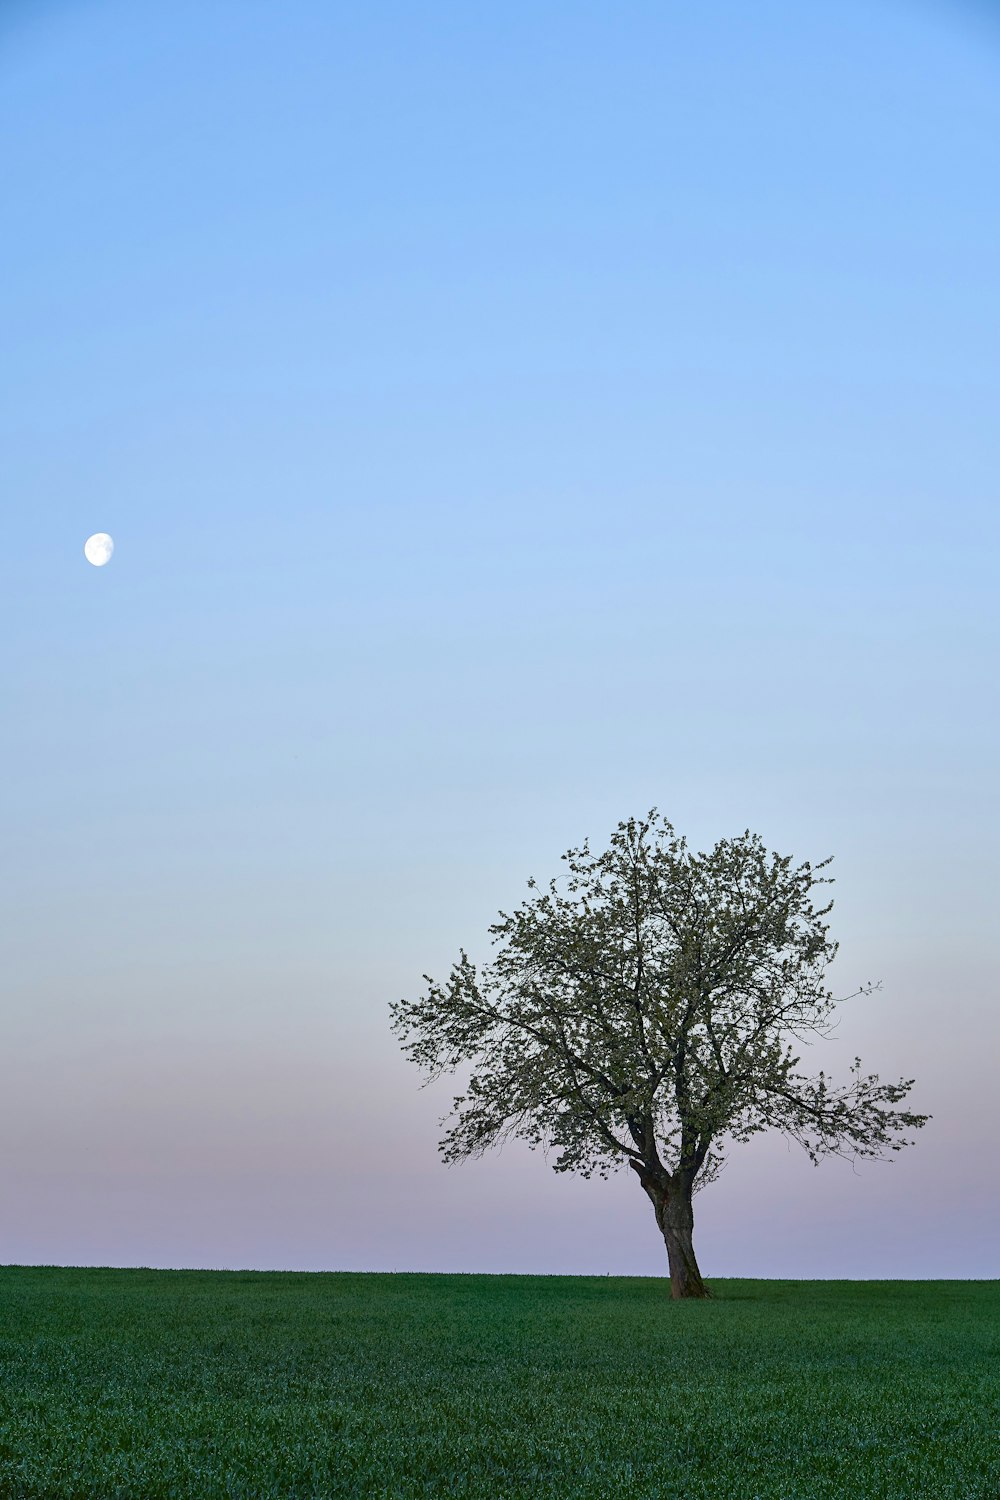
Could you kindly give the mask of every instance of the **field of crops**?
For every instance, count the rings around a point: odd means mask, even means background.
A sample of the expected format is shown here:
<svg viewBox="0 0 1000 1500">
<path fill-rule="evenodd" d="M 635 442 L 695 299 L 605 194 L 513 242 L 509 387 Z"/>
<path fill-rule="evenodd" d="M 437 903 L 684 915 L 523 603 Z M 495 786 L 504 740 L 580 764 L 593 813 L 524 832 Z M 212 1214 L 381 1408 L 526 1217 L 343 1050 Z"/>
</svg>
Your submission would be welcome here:
<svg viewBox="0 0 1000 1500">
<path fill-rule="evenodd" d="M 1000 1282 L 850 1282 L 712 1281 L 713 1301 L 672 1303 L 665 1280 L 626 1278 L 210 1272 L 0 1267 L 0 1494 L 7 1500 L 216 1500 L 458 1496 L 497 1500 L 520 1495 L 646 1500 L 994 1500 L 999 1496 Z"/>
</svg>

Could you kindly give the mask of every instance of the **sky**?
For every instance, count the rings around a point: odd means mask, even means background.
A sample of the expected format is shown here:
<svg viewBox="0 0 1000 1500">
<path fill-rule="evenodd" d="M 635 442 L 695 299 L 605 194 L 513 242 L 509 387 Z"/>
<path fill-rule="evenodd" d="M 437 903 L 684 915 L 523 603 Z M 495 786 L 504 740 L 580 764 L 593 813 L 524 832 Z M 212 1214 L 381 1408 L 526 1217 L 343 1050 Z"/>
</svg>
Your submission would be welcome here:
<svg viewBox="0 0 1000 1500">
<path fill-rule="evenodd" d="M 330 5 L 324 0 L 19 0 L 0 18 L 0 438 L 4 531 L 0 609 L 3 1039 L 0 1055 L 0 1263 L 666 1276 L 666 1252 L 637 1181 L 565 1176 L 522 1143 L 446 1168 L 436 1150 L 460 1077 L 427 1086 L 390 1031 L 389 1004 L 446 977 L 460 950 L 489 961 L 489 925 L 563 870 L 560 854 L 656 807 L 696 853 L 749 829 L 796 864 L 832 858 L 829 989 L 845 997 L 835 1038 L 802 1049 L 802 1069 L 846 1082 L 854 1055 L 885 1081 L 916 1079 L 904 1106 L 934 1117 L 891 1162 L 811 1161 L 778 1134 L 733 1147 L 722 1176 L 695 1199 L 697 1253 L 705 1277 L 992 1278 L 998 1274 L 997 1058 L 997 589 L 1000 528 L 1000 22 L 970 0 L 739 0 L 513 1 L 493 8 L 443 0 Z M 109 565 L 89 567 L 82 543 L 99 530 L 116 539 Z"/>
</svg>

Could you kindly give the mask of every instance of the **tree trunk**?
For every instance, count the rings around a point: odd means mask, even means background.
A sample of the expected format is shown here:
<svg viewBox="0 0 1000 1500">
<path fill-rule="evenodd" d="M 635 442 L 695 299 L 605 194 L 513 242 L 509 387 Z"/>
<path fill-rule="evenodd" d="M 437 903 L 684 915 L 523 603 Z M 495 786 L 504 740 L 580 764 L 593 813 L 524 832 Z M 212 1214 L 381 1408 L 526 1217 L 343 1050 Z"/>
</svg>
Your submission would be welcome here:
<svg viewBox="0 0 1000 1500">
<path fill-rule="evenodd" d="M 666 1244 L 671 1282 L 672 1299 L 711 1298 L 711 1293 L 702 1279 L 693 1248 L 693 1210 L 692 1203 L 693 1173 L 686 1171 L 654 1173 L 633 1160 L 630 1164 L 639 1176 L 643 1187 L 652 1202 L 657 1223 Z"/>
</svg>

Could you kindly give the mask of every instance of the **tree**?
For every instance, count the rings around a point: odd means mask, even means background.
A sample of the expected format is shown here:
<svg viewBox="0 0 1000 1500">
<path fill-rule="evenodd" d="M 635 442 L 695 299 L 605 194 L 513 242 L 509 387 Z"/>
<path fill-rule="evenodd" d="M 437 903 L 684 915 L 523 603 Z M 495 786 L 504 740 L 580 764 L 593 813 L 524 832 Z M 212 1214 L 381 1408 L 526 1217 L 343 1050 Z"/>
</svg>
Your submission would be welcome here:
<svg viewBox="0 0 1000 1500">
<path fill-rule="evenodd" d="M 463 949 L 444 986 L 423 975 L 430 990 L 420 1001 L 391 1003 L 392 1027 L 412 1060 L 428 1071 L 428 1083 L 470 1060 L 475 1066 L 466 1094 L 453 1100 L 456 1121 L 438 1147 L 447 1163 L 478 1155 L 509 1134 L 560 1152 L 553 1169 L 602 1176 L 626 1159 L 649 1199 L 666 1246 L 673 1298 L 709 1297 L 693 1251 L 693 1192 L 718 1177 L 726 1138 L 741 1142 L 772 1126 L 801 1143 L 816 1166 L 821 1155 L 874 1157 L 913 1143 L 889 1139 L 899 1129 L 922 1127 L 930 1117 L 884 1107 L 902 1101 L 915 1080 L 880 1085 L 877 1074 L 863 1077 L 856 1057 L 851 1084 L 836 1090 L 823 1072 L 806 1079 L 784 1035 L 820 1034 L 836 1001 L 818 982 L 840 946 L 828 943 L 823 918 L 834 903 L 813 911 L 809 888 L 822 884 L 808 862 L 792 871 L 790 856 L 768 855 L 757 835 L 719 841 L 710 854 L 691 855 L 654 807 L 645 820 L 620 822 L 605 854 L 592 856 L 587 842 L 561 856 L 569 864 L 568 894 L 538 894 L 488 929 L 502 950 L 480 976 Z"/>
</svg>

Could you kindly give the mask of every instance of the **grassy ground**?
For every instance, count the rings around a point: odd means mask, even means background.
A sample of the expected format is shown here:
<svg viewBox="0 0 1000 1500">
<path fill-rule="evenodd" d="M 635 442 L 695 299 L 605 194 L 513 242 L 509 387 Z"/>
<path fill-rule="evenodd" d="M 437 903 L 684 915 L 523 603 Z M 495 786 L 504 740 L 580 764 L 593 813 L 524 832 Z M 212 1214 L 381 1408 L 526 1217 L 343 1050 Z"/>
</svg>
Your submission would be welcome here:
<svg viewBox="0 0 1000 1500">
<path fill-rule="evenodd" d="M 5 1500 L 123 1500 L 336 1497 L 576 1497 L 585 1500 L 999 1500 L 1000 1282 L 849 1283 L 713 1280 L 713 1302 L 672 1303 L 663 1280 L 623 1278 L 203 1272 L 0 1267 L 0 1495 Z"/>
</svg>

